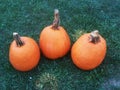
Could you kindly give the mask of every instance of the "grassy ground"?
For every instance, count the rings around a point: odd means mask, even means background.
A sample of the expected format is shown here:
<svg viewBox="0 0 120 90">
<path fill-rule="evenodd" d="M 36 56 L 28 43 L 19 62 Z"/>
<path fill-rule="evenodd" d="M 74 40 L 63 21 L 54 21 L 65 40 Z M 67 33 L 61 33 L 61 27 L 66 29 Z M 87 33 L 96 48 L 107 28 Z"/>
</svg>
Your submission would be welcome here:
<svg viewBox="0 0 120 90">
<path fill-rule="evenodd" d="M 63 0 L 0 0 L 0 90 L 120 90 L 120 39 L 120 0 Z M 61 24 L 66 30 L 70 36 L 72 44 L 75 42 L 80 35 L 86 32 L 89 32 L 95 29 L 98 29 L 103 37 L 107 40 L 107 54 L 102 64 L 97 68 L 91 71 L 84 71 L 79 69 L 73 64 L 70 55 L 70 51 L 66 56 L 55 61 L 51 61 L 47 59 L 42 55 L 41 60 L 38 66 L 33 70 L 29 72 L 21 72 L 17 71 L 10 65 L 8 56 L 9 52 L 9 46 L 13 39 L 12 34 L 13 32 L 17 32 L 21 35 L 30 36 L 38 42 L 39 34 L 44 27 L 51 24 L 53 20 L 53 12 L 55 8 L 58 8 L 60 12 Z"/>
</svg>

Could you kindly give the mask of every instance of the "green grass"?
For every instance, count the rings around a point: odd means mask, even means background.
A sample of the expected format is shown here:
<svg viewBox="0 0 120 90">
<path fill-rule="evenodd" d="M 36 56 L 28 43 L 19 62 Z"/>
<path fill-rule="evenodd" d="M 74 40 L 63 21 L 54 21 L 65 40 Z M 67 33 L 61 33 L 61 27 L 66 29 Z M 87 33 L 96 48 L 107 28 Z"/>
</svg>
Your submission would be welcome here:
<svg viewBox="0 0 120 90">
<path fill-rule="evenodd" d="M 64 0 L 0 0 L 0 90 L 119 90 L 120 88 L 120 0 L 68 0 L 70 1 Z M 17 71 L 13 68 L 9 62 L 9 48 L 10 44 L 13 40 L 12 33 L 17 31 L 20 35 L 32 37 L 34 39 L 38 42 L 39 38 L 39 34 L 45 26 L 50 25 L 53 20 L 53 12 L 55 8 L 58 8 L 60 12 L 61 24 L 66 30 L 70 36 L 72 44 L 76 41 L 78 37 L 84 33 L 89 32 L 95 29 L 99 30 L 101 35 L 106 39 L 107 43 L 107 53 L 105 58 L 102 64 L 97 68 L 91 71 L 84 71 L 76 67 L 73 63 L 70 56 L 70 52 L 64 57 L 54 61 L 47 59 L 42 55 L 39 65 L 31 71 L 27 72 L 21 72 Z"/>
</svg>

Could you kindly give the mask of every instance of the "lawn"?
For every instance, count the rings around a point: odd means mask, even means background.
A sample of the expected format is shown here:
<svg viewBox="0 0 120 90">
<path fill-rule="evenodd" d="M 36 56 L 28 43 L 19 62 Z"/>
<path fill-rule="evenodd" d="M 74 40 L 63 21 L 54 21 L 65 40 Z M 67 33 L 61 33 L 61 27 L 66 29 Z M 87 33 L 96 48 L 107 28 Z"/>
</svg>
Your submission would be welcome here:
<svg viewBox="0 0 120 90">
<path fill-rule="evenodd" d="M 120 90 L 120 0 L 0 0 L 0 90 Z M 103 62 L 100 66 L 93 70 L 89 71 L 84 71 L 76 67 L 73 63 L 71 59 L 70 52 L 65 56 L 59 59 L 52 61 L 46 58 L 41 54 L 41 58 L 38 66 L 34 69 L 28 72 L 20 72 L 14 69 L 9 62 L 9 48 L 10 44 L 13 40 L 12 32 L 18 32 L 22 36 L 26 36 L 31 37 L 38 42 L 39 38 L 39 35 L 43 28 L 49 25 L 53 22 L 53 13 L 55 8 L 59 9 L 60 13 L 61 25 L 65 28 L 69 35 L 71 39 L 72 45 L 78 38 L 80 36 L 84 33 L 90 32 L 96 29 L 99 30 L 100 34 L 106 39 L 107 45 L 107 53 L 105 58 Z"/>
</svg>

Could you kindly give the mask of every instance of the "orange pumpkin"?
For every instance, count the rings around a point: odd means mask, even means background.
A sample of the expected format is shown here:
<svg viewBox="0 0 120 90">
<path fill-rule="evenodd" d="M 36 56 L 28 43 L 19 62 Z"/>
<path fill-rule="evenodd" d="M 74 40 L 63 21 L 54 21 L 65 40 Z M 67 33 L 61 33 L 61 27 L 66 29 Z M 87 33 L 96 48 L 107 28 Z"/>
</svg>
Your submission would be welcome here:
<svg viewBox="0 0 120 90">
<path fill-rule="evenodd" d="M 9 60 L 12 65 L 16 70 L 23 71 L 28 71 L 34 68 L 38 63 L 40 58 L 40 54 L 39 47 L 35 41 L 31 38 L 27 37 L 21 37 L 17 34 L 19 33 L 13 33 L 13 36 L 15 40 L 11 43 L 9 53 Z"/>
<path fill-rule="evenodd" d="M 74 44 L 72 47 L 71 52 L 71 56 L 74 64 L 78 67 L 84 70 L 90 70 L 95 68 L 99 66 L 102 62 L 106 54 L 106 42 L 104 38 L 100 35 L 99 34 L 97 30 L 93 31 L 93 32 L 82 35 Z"/>
<path fill-rule="evenodd" d="M 56 59 L 62 57 L 67 54 L 67 53 L 70 49 L 70 43 L 71 45 L 70 39 L 67 33 L 63 27 L 61 26 L 59 26 L 59 12 L 56 8 L 55 11 L 55 18 L 52 25 L 45 27 L 42 31 L 40 35 L 39 44 L 40 44 L 40 48 L 42 52 L 47 58 L 55 60 L 53 59 Z"/>
</svg>

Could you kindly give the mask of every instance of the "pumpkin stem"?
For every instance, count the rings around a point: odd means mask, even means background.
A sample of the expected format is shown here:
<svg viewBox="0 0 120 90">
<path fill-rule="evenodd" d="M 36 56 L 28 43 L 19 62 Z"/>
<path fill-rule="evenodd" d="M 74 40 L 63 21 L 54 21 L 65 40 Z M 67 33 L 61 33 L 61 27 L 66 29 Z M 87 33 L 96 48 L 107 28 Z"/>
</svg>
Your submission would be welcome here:
<svg viewBox="0 0 120 90">
<path fill-rule="evenodd" d="M 90 38 L 89 41 L 95 44 L 99 42 L 100 40 L 99 31 L 98 30 L 94 30 L 96 31 L 92 31 L 90 34 Z"/>
<path fill-rule="evenodd" d="M 60 25 L 59 15 L 59 11 L 60 10 L 56 9 L 54 11 L 54 20 L 52 26 L 52 28 L 57 29 L 58 29 L 59 23 Z"/>
<path fill-rule="evenodd" d="M 19 34 L 15 32 L 13 34 L 14 41 L 15 40 L 18 47 L 20 47 L 24 45 L 24 43 L 21 39 Z"/>
</svg>

